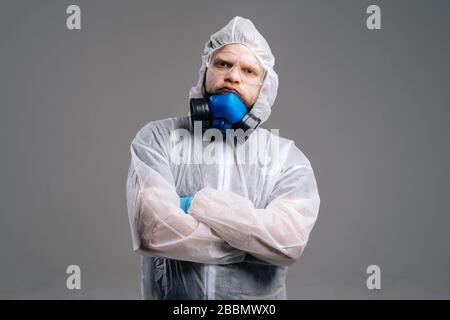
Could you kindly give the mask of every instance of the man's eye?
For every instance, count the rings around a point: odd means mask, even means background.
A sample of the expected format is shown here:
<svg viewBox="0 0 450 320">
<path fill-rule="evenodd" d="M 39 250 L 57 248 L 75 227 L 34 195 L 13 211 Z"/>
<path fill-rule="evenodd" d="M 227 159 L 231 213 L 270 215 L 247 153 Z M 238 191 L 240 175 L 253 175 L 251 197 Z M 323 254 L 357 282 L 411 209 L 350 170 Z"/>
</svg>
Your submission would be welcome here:
<svg viewBox="0 0 450 320">
<path fill-rule="evenodd" d="M 214 62 L 214 66 L 221 68 L 230 68 L 232 65 L 229 63 L 225 61 L 221 60 Z"/>
<path fill-rule="evenodd" d="M 245 68 L 244 71 L 245 74 L 248 75 L 253 76 L 257 76 L 257 72 L 254 70 L 249 68 Z"/>
</svg>

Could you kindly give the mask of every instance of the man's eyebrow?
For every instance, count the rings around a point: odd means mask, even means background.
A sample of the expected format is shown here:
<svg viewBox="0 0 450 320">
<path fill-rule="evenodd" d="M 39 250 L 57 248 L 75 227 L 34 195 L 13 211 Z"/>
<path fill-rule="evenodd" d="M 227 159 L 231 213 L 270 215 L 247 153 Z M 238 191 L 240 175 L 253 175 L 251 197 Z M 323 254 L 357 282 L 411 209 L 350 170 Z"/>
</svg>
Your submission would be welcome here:
<svg viewBox="0 0 450 320">
<path fill-rule="evenodd" d="M 254 56 L 249 56 L 248 58 L 246 57 L 242 57 L 244 58 L 240 60 L 242 65 L 246 66 L 255 65 L 257 66 L 259 71 L 264 72 L 265 70 L 264 66 L 261 63 L 258 59 L 254 58 Z M 219 59 L 223 61 L 228 61 L 227 57 L 220 56 L 220 53 L 229 53 L 239 57 L 239 55 L 227 50 L 220 50 L 216 52 L 211 57 L 211 59 Z"/>
</svg>

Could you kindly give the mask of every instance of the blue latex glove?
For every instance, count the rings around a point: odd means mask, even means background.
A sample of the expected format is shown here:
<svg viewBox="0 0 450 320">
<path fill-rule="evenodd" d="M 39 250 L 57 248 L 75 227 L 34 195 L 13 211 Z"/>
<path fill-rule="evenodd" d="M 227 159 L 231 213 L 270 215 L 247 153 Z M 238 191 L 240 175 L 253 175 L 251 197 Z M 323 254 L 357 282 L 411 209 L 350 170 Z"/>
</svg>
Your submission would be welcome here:
<svg viewBox="0 0 450 320">
<path fill-rule="evenodd" d="M 239 96 L 234 93 L 228 92 L 229 93 L 213 94 L 209 99 L 209 105 L 212 117 L 212 126 L 221 130 L 225 133 L 225 130 L 231 128 L 234 124 L 238 122 L 244 117 L 247 112 L 247 109 L 245 105 L 239 97 Z"/>
<path fill-rule="evenodd" d="M 186 196 L 188 197 L 181 197 L 180 200 L 180 208 L 187 214 L 188 214 L 188 210 L 191 202 L 192 201 L 192 197 L 190 196 Z"/>
</svg>

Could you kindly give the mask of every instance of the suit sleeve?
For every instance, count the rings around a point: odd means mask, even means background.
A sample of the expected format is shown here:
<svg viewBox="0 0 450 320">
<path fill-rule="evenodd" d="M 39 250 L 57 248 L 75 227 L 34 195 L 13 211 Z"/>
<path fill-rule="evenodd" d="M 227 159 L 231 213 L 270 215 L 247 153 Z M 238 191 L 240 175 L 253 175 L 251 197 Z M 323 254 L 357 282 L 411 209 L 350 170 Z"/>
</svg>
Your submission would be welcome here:
<svg viewBox="0 0 450 320">
<path fill-rule="evenodd" d="M 128 215 L 131 229 L 134 251 L 142 254 L 200 263 L 215 264 L 228 264 L 243 261 L 246 253 L 231 246 L 217 235 L 215 231 L 189 214 L 185 214 L 179 206 L 180 198 L 176 191 L 166 152 L 161 144 L 160 138 L 153 132 L 148 143 L 138 135 L 131 144 L 131 161 L 128 173 L 126 188 Z"/>
<path fill-rule="evenodd" d="M 232 246 L 247 252 L 263 261 L 280 266 L 287 266 L 292 264 L 300 257 L 306 246 L 311 231 L 317 218 L 320 204 L 320 199 L 313 170 L 308 159 L 293 145 L 290 150 L 285 165 L 280 174 L 271 194 L 268 205 L 263 209 L 255 208 L 252 202 L 248 199 L 231 191 L 220 191 L 208 187 L 199 191 L 192 200 L 189 213 L 199 221 L 207 225 Z"/>
</svg>

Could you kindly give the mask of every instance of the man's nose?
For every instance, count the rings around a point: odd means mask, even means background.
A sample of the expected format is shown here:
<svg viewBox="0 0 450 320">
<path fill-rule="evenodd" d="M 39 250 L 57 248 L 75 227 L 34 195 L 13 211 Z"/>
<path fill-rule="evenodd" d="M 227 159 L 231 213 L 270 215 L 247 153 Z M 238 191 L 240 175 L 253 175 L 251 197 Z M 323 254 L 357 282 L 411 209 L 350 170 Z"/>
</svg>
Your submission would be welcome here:
<svg viewBox="0 0 450 320">
<path fill-rule="evenodd" d="M 239 83 L 241 82 L 241 78 L 240 73 L 238 67 L 239 66 L 236 66 L 230 70 L 225 76 L 225 81 L 227 81 L 227 80 L 234 83 Z"/>
</svg>

